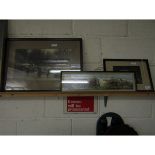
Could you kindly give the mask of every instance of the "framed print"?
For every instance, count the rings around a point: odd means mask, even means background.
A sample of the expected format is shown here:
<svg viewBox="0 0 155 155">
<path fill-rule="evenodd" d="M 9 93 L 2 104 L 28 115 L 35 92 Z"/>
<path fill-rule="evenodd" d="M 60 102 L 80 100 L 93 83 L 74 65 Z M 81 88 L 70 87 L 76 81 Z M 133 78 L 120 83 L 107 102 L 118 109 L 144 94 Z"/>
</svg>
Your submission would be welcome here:
<svg viewBox="0 0 155 155">
<path fill-rule="evenodd" d="M 133 72 L 105 72 L 93 71 L 89 71 L 87 72 L 62 72 L 61 75 L 62 73 L 61 79 L 62 77 L 61 84 L 61 90 L 64 92 L 70 91 L 68 92 L 77 91 L 134 91 L 136 90 L 135 77 Z"/>
<path fill-rule="evenodd" d="M 137 87 L 137 91 L 154 91 L 151 75 L 149 67 L 148 60 L 144 59 L 104 59 L 103 61 L 104 71 L 117 71 L 115 72 L 122 71 L 130 71 L 135 73 L 136 83 Z"/>
<path fill-rule="evenodd" d="M 20 38 L 18 39 L 8 39 L 7 44 L 7 57 L 6 76 L 5 91 L 41 91 L 60 90 L 60 85 L 61 81 L 60 76 L 61 71 L 82 71 L 82 38 L 26 38 L 24 39 Z"/>
</svg>

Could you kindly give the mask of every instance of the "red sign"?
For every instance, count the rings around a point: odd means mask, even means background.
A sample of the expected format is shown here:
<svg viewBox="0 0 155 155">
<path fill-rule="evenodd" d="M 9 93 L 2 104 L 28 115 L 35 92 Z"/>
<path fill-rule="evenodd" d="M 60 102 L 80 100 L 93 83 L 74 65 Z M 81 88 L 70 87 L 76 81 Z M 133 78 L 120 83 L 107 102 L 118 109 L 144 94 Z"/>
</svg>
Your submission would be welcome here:
<svg viewBox="0 0 155 155">
<path fill-rule="evenodd" d="M 68 96 L 67 99 L 67 112 L 94 112 L 94 96 L 83 96 L 79 97 L 75 96 Z"/>
</svg>

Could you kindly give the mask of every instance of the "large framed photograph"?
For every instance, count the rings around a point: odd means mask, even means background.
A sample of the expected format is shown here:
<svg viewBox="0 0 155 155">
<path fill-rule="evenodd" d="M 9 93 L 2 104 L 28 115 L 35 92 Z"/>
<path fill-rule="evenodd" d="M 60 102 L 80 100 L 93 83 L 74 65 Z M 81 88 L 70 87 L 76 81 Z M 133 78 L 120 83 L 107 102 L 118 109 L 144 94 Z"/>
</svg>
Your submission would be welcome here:
<svg viewBox="0 0 155 155">
<path fill-rule="evenodd" d="M 82 38 L 23 38 L 19 38 L 17 39 L 8 39 L 7 44 L 7 48 L 6 71 L 5 80 L 6 80 L 4 89 L 7 91 L 41 91 L 60 90 L 60 85 L 61 81 L 60 75 L 61 71 L 82 71 Z"/>
<path fill-rule="evenodd" d="M 111 72 L 93 71 L 89 71 L 85 72 L 64 72 L 60 73 L 62 74 L 61 78 L 62 78 L 61 82 L 62 84 L 61 89 L 63 92 L 82 91 L 136 91 L 135 77 L 133 72 Z"/>
<path fill-rule="evenodd" d="M 154 91 L 151 75 L 149 67 L 149 64 L 147 59 L 104 59 L 103 62 L 104 71 L 117 71 L 115 72 L 121 71 L 125 71 L 134 72 L 135 74 L 137 89 L 137 91 Z"/>
</svg>

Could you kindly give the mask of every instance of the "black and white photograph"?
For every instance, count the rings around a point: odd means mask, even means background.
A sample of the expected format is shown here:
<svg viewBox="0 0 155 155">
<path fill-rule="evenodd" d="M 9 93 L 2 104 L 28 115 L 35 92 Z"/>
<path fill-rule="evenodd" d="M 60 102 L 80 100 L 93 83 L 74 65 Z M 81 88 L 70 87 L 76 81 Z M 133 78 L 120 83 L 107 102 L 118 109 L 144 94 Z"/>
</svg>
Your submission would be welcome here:
<svg viewBox="0 0 155 155">
<path fill-rule="evenodd" d="M 8 63 L 6 79 L 6 83 L 5 90 L 9 91 L 13 91 L 40 90 L 60 90 L 60 75 L 61 71 L 81 71 L 82 66 L 81 49 L 81 39 L 67 39 L 61 40 L 57 39 L 50 40 L 50 39 L 46 41 L 42 39 L 40 40 L 31 40 L 25 39 L 27 40 L 8 40 Z M 20 45 L 17 43 L 21 43 Z"/>
</svg>

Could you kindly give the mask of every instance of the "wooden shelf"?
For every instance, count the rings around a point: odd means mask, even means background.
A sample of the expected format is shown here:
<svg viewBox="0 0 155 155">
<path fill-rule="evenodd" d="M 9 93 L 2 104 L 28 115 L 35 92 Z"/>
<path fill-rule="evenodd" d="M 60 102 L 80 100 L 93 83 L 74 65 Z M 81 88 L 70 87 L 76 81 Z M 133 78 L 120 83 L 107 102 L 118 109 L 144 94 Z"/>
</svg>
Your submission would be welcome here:
<svg viewBox="0 0 155 155">
<path fill-rule="evenodd" d="M 26 97 L 31 96 L 155 96 L 155 92 L 117 92 L 119 91 L 111 92 L 106 91 L 102 92 L 95 92 L 97 91 L 93 92 L 66 92 L 56 91 L 53 91 L 49 92 L 0 92 L 0 97 L 11 97 L 16 96 L 14 97 L 19 96 L 28 96 Z"/>
</svg>

